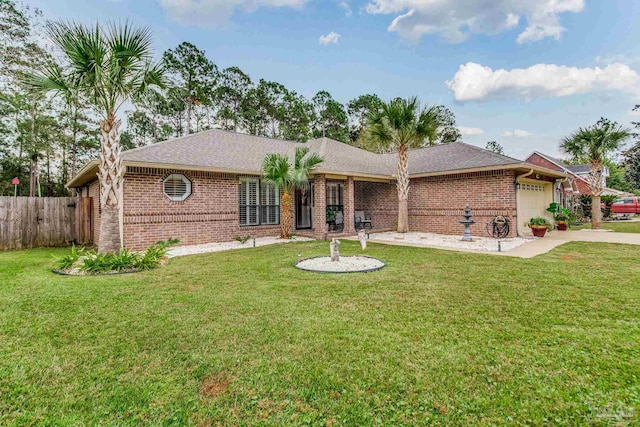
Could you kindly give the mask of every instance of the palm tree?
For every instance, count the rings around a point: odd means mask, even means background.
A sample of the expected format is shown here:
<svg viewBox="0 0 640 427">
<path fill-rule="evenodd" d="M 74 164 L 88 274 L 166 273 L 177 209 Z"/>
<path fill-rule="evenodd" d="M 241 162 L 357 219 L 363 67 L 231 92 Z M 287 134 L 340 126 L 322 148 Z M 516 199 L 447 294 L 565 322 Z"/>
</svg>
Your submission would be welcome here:
<svg viewBox="0 0 640 427">
<path fill-rule="evenodd" d="M 384 104 L 380 111 L 373 112 L 369 117 L 369 122 L 366 137 L 369 141 L 379 147 L 384 147 L 388 150 L 395 150 L 398 154 L 397 181 L 398 201 L 398 217 L 397 228 L 398 232 L 404 233 L 409 231 L 408 214 L 408 198 L 410 183 L 408 171 L 408 149 L 422 147 L 426 141 L 435 139 L 441 123 L 440 111 L 435 107 L 421 108 L 416 97 L 408 99 L 395 99 Z"/>
<path fill-rule="evenodd" d="M 562 150 L 577 160 L 590 162 L 590 174 L 587 181 L 592 197 L 592 228 L 596 229 L 601 227 L 601 196 L 605 187 L 604 174 L 604 162 L 607 157 L 621 148 L 622 144 L 631 134 L 629 130 L 607 119 L 601 118 L 595 125 L 585 128 L 581 128 L 562 140 L 560 146 Z"/>
<path fill-rule="evenodd" d="M 306 189 L 309 185 L 308 176 L 310 171 L 322 163 L 325 160 L 315 152 L 307 156 L 309 152 L 309 147 L 297 147 L 295 151 L 294 161 L 292 166 L 288 157 L 280 154 L 274 153 L 268 154 L 263 161 L 262 171 L 267 182 L 281 189 L 283 193 L 282 197 L 281 216 L 280 220 L 281 224 L 281 238 L 290 238 L 293 231 L 293 218 L 291 193 L 296 188 L 301 188 Z"/>
<path fill-rule="evenodd" d="M 98 176 L 100 188 L 101 221 L 98 253 L 111 253 L 119 251 L 122 246 L 120 224 L 121 198 L 123 175 L 119 129 L 121 122 L 116 116 L 117 111 L 126 101 L 146 91 L 151 87 L 164 87 L 164 72 L 160 66 L 152 63 L 151 34 L 148 28 L 134 28 L 129 24 L 109 24 L 106 28 L 96 24 L 94 28 L 75 23 L 52 23 L 47 26 L 47 33 L 54 45 L 61 50 L 66 64 L 62 69 L 54 65 L 47 66 L 41 73 L 27 78 L 26 83 L 36 91 L 61 93 L 67 96 L 83 95 L 101 112 L 101 150 Z"/>
</svg>

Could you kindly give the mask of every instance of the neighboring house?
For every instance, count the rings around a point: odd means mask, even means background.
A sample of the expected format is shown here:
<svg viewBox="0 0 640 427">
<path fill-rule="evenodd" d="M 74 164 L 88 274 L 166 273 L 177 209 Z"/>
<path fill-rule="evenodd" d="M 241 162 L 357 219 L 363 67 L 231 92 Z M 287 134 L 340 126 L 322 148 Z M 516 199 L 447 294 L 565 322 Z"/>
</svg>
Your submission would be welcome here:
<svg viewBox="0 0 640 427">
<path fill-rule="evenodd" d="M 568 175 L 567 180 L 556 185 L 554 189 L 554 196 L 556 201 L 560 203 L 565 207 L 571 207 L 572 201 L 575 197 L 582 195 L 590 195 L 591 193 L 587 180 L 590 173 L 590 164 L 569 165 L 558 159 L 537 151 L 535 151 L 526 158 L 526 162 L 542 167 L 562 172 Z M 619 196 L 623 196 L 627 194 L 618 190 L 612 189 L 606 187 L 606 181 L 610 174 L 608 167 L 605 166 L 602 183 L 604 190 L 603 194 L 609 194 Z"/>
<path fill-rule="evenodd" d="M 280 192 L 263 181 L 260 175 L 263 159 L 269 152 L 292 156 L 299 143 L 217 130 L 211 130 L 123 152 L 125 170 L 121 221 L 124 246 L 135 249 L 142 248 L 162 239 L 177 238 L 185 245 L 231 240 L 237 236 L 259 237 L 279 234 Z M 464 227 L 459 223 L 467 203 L 471 208 L 476 224 L 471 227 L 475 235 L 486 235 L 486 224 L 500 214 L 512 222 L 512 236 L 530 231 L 524 225 L 531 217 L 542 215 L 553 200 L 553 186 L 567 177 L 565 173 L 521 161 L 463 143 L 453 143 L 410 151 L 409 159 L 411 185 L 409 203 L 410 229 L 417 231 L 462 235 Z M 324 157 L 324 162 L 312 173 L 310 189 L 296 191 L 293 199 L 296 233 L 323 239 L 330 237 L 327 209 L 342 212 L 344 220 L 343 234 L 355 233 L 354 216 L 357 210 L 372 218 L 374 230 L 392 230 L 396 227 L 398 202 L 395 181 L 398 155 L 373 153 L 327 138 L 321 138 L 305 143 L 310 149 Z M 96 176 L 99 161 L 94 160 L 87 165 L 66 185 L 93 199 L 93 241 L 99 242 L 99 188 Z"/>
</svg>

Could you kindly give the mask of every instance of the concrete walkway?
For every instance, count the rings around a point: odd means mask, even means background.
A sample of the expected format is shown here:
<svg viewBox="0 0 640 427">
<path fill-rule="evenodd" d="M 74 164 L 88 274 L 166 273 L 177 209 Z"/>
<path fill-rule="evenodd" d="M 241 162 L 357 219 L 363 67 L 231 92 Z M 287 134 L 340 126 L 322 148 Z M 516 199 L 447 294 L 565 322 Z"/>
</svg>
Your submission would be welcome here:
<svg viewBox="0 0 640 427">
<path fill-rule="evenodd" d="M 574 241 L 583 242 L 618 243 L 623 244 L 640 245 L 640 233 L 624 233 L 601 230 L 581 230 L 579 231 L 555 231 L 548 233 L 545 237 L 515 248 L 507 252 L 493 253 L 499 255 L 526 258 L 531 258 L 548 252 L 554 248 L 563 244 Z"/>
<path fill-rule="evenodd" d="M 583 242 L 618 243 L 623 244 L 640 245 L 640 233 L 626 233 L 614 232 L 610 230 L 601 230 L 557 231 L 557 230 L 547 234 L 544 238 L 537 239 L 511 249 L 505 252 L 489 251 L 481 251 L 460 247 L 455 248 L 451 247 L 432 245 L 428 243 L 418 244 L 399 241 L 370 240 L 371 243 L 377 243 L 389 245 L 427 248 L 494 255 L 501 256 L 507 256 L 521 258 L 531 258 L 546 253 L 563 244 L 574 241 Z M 357 240 L 357 237 L 348 237 L 344 240 Z"/>
</svg>

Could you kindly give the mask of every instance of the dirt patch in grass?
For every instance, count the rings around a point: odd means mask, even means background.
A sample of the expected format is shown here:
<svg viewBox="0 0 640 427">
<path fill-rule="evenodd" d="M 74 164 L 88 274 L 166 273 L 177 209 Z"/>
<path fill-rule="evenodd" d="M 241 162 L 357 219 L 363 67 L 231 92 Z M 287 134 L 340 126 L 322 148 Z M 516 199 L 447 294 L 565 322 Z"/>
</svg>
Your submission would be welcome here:
<svg viewBox="0 0 640 427">
<path fill-rule="evenodd" d="M 575 260 L 578 260 L 584 258 L 582 255 L 575 253 L 568 253 L 561 256 L 562 261 L 572 263 L 577 261 Z"/>
<path fill-rule="evenodd" d="M 220 395 L 225 392 L 228 388 L 230 383 L 228 376 L 224 373 L 220 372 L 207 377 L 203 380 L 200 391 L 200 394 L 204 396 L 214 398 Z"/>
</svg>

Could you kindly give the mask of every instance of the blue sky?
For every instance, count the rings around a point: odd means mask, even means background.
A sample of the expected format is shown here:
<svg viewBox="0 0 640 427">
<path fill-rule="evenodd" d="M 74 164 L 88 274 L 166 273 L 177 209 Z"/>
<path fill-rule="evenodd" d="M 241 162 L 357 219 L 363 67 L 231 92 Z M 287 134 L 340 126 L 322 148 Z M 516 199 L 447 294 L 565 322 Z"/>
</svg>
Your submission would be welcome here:
<svg viewBox="0 0 640 427">
<path fill-rule="evenodd" d="M 640 118 L 629 113 L 640 94 L 640 28 L 640 2 L 632 0 L 397 0 L 149 0 L 91 1 L 81 0 L 26 0 L 27 4 L 40 7 L 48 18 L 92 22 L 110 19 L 126 19 L 153 29 L 158 54 L 187 40 L 204 50 L 219 67 L 238 66 L 256 80 L 263 78 L 276 81 L 309 97 L 321 90 L 326 90 L 343 103 L 361 94 L 375 93 L 385 99 L 415 95 L 425 103 L 446 105 L 453 110 L 467 142 L 482 146 L 489 140 L 496 140 L 504 146 L 508 155 L 523 158 L 535 148 L 557 156 L 559 139 L 578 127 L 590 125 L 603 115 L 626 125 Z"/>
</svg>

